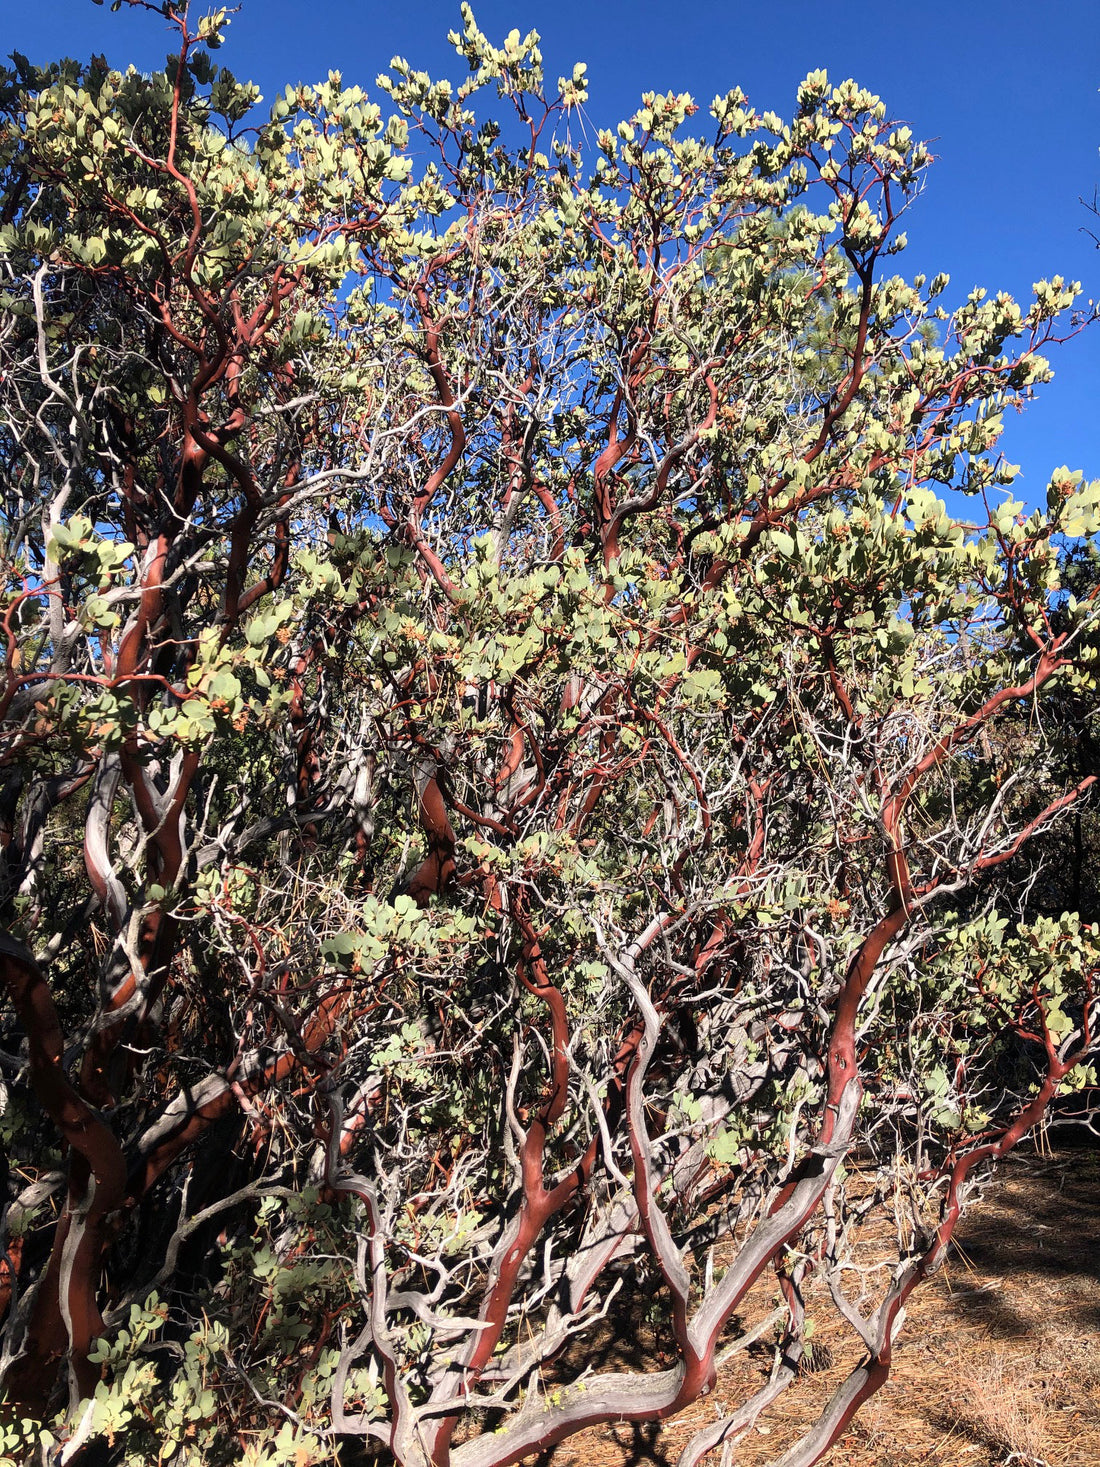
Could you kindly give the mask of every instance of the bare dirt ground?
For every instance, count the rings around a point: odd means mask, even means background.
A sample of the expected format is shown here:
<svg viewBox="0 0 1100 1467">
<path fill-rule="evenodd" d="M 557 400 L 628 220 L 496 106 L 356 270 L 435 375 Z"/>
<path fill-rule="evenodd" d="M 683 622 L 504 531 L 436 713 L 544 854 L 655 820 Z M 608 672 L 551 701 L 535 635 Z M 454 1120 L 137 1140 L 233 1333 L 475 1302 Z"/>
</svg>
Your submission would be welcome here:
<svg viewBox="0 0 1100 1467">
<path fill-rule="evenodd" d="M 1081 1467 L 1100 1467 L 1100 1151 L 1082 1150 L 1011 1160 L 987 1200 L 965 1217 L 952 1256 L 938 1275 L 915 1294 L 896 1346 L 892 1379 L 863 1410 L 826 1460 L 833 1467 Z M 771 1350 L 759 1345 L 723 1369 L 713 1396 L 667 1426 L 609 1427 L 591 1431 L 530 1462 L 541 1467 L 671 1467 L 696 1428 L 733 1408 L 763 1383 L 770 1368 Z M 799 1436 L 861 1353 L 854 1336 L 831 1322 L 836 1316 L 823 1300 L 815 1342 L 819 1361 L 832 1357 L 829 1365 L 792 1386 L 733 1453 L 738 1467 L 765 1467 Z M 807 1310 L 817 1318 L 812 1287 Z"/>
</svg>

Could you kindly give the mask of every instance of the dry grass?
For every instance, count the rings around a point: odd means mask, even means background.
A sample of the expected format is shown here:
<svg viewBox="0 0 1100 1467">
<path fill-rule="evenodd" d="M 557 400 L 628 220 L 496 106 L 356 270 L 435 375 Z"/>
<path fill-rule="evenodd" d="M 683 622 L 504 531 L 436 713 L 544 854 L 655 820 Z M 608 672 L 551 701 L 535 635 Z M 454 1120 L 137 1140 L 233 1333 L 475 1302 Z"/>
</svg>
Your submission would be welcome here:
<svg viewBox="0 0 1100 1467">
<path fill-rule="evenodd" d="M 1020 1467 L 1050 1467 L 1048 1459 L 1054 1450 L 1050 1435 L 1050 1409 L 1034 1377 L 1021 1377 L 1019 1361 L 1014 1361 L 1004 1348 L 998 1347 L 974 1359 L 960 1354 L 958 1358 L 958 1376 L 962 1398 L 959 1410 L 960 1424 L 968 1434 L 981 1436 L 1005 1467 L 1015 1463 Z"/>
</svg>

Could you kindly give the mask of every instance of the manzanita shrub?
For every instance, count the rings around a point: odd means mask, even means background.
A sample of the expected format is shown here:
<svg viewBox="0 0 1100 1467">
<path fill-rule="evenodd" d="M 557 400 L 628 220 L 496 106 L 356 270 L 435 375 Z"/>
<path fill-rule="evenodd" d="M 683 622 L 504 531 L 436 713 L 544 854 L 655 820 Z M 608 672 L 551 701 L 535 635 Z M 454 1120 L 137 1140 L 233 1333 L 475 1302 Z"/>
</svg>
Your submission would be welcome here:
<svg viewBox="0 0 1100 1467">
<path fill-rule="evenodd" d="M 811 73 L 787 122 L 732 92 L 701 110 L 689 95 L 651 93 L 617 130 L 592 133 L 584 67 L 547 86 L 535 33 L 491 44 L 467 7 L 453 41 L 468 75 L 454 86 L 395 58 L 370 95 L 339 77 L 287 89 L 270 107 L 213 61 L 228 19 L 156 0 L 176 50 L 157 73 L 15 59 L 0 78 L 0 868 L 4 1149 L 0 1281 L 4 1450 L 13 1461 L 226 1464 L 380 1460 L 418 1467 L 504 1467 L 598 1423 L 670 1418 L 715 1390 L 719 1361 L 751 1338 L 775 1345 L 758 1393 L 709 1414 L 681 1452 L 682 1467 L 732 1443 L 802 1378 L 808 1281 L 818 1277 L 863 1354 L 778 1463 L 809 1467 L 885 1380 L 908 1297 L 942 1261 L 965 1202 L 1061 1093 L 1094 1085 L 1100 935 L 1056 901 L 1068 883 L 1039 869 L 1053 827 L 1087 803 L 1093 776 L 1063 777 L 1062 722 L 1092 717 L 1097 610 L 1087 574 L 1061 589 L 1067 550 L 1097 531 L 1100 486 L 1058 469 L 1037 508 L 1012 498 L 1000 426 L 1050 374 L 1042 349 L 1082 325 L 1073 283 L 1040 281 L 1029 304 L 976 290 L 952 313 L 937 304 L 948 282 L 895 274 L 903 215 L 923 185 L 930 152 L 865 89 Z M 856 1248 L 867 1232 L 897 1240 L 889 1260 Z M 638 1358 L 641 1316 L 655 1321 L 659 1348 Z"/>
</svg>

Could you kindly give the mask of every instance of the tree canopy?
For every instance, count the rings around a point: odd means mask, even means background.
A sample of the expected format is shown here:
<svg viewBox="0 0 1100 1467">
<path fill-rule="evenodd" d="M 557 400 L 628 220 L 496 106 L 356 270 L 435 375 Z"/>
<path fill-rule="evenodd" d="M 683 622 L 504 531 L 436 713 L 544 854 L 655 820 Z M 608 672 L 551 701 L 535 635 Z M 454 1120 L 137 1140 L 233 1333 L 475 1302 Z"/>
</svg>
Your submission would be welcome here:
<svg viewBox="0 0 1100 1467">
<path fill-rule="evenodd" d="M 948 281 L 893 273 L 931 154 L 874 94 L 812 72 L 785 122 L 734 90 L 702 110 L 689 95 L 650 93 L 619 128 L 589 137 L 585 67 L 548 85 L 534 32 L 492 44 L 464 5 L 455 85 L 394 58 L 370 94 L 335 73 L 270 105 L 213 60 L 230 17 L 145 2 L 178 29 L 178 49 L 154 75 L 68 61 L 0 72 L 0 657 L 0 864 L 4 1182 L 0 1266 L 2 1445 L 17 1462 L 56 1443 L 62 1461 L 274 1464 L 392 1459 L 406 1467 L 503 1467 L 597 1423 L 666 1419 L 712 1391 L 721 1359 L 759 1338 L 776 1350 L 759 1392 L 694 1433 L 680 1467 L 736 1439 L 802 1377 L 808 1281 L 822 1277 L 864 1353 L 780 1464 L 810 1467 L 885 1380 L 908 1297 L 942 1261 L 965 1202 L 1062 1093 L 1093 1093 L 1100 948 L 1094 897 L 1049 859 L 1093 789 L 1099 484 L 1058 468 L 1039 507 L 1013 499 L 1001 423 L 1051 376 L 1043 351 L 1087 323 L 1077 284 L 1053 276 L 1024 305 L 977 289 L 952 313 L 939 304 Z M 643 1296 L 657 1324 L 662 1357 L 615 1363 Z M 897 1235 L 893 1258 L 857 1267 L 862 1239 L 884 1215 Z M 778 1291 L 773 1311 L 749 1318 L 749 1289 L 770 1270 Z"/>
</svg>

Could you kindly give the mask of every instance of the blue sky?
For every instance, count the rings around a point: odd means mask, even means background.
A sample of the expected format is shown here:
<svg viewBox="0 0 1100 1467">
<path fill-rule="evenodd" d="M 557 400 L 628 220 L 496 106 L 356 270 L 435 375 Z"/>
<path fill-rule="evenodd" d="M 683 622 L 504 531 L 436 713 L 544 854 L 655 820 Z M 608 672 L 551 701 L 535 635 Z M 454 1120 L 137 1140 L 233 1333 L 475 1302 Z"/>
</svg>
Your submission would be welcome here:
<svg viewBox="0 0 1100 1467">
<path fill-rule="evenodd" d="M 911 247 L 896 263 L 907 273 L 949 271 L 949 305 L 978 284 L 1026 298 L 1033 280 L 1056 273 L 1082 281 L 1086 296 L 1100 297 L 1100 254 L 1085 231 L 1095 221 L 1078 202 L 1100 184 L 1100 7 L 1095 0 L 930 0 L 921 5 L 859 0 L 691 0 L 482 0 L 475 8 L 480 25 L 495 40 L 512 28 L 539 30 L 549 75 L 568 74 L 575 60 L 588 63 L 592 127 L 611 125 L 635 109 L 643 89 L 690 91 L 702 103 L 738 84 L 758 109 L 790 113 L 797 84 L 809 70 L 825 66 L 834 82 L 849 76 L 883 96 L 892 114 L 930 142 L 938 160 L 906 225 Z M 446 31 L 458 24 L 458 0 L 244 0 L 219 60 L 272 95 L 285 84 L 320 79 L 332 68 L 372 91 L 374 78 L 396 52 L 435 75 L 462 76 L 463 66 L 446 42 Z M 1062 463 L 1100 477 L 1100 327 L 1053 354 L 1056 378 L 1024 417 L 1009 422 L 1002 449 L 1025 470 L 1016 492 L 1031 500 L 1040 497 L 1050 469 Z M 84 0 L 10 0 L 0 27 L 0 53 L 18 49 L 36 60 L 105 52 L 112 64 L 148 67 L 162 63 L 170 32 L 155 16 L 111 12 Z"/>
</svg>

